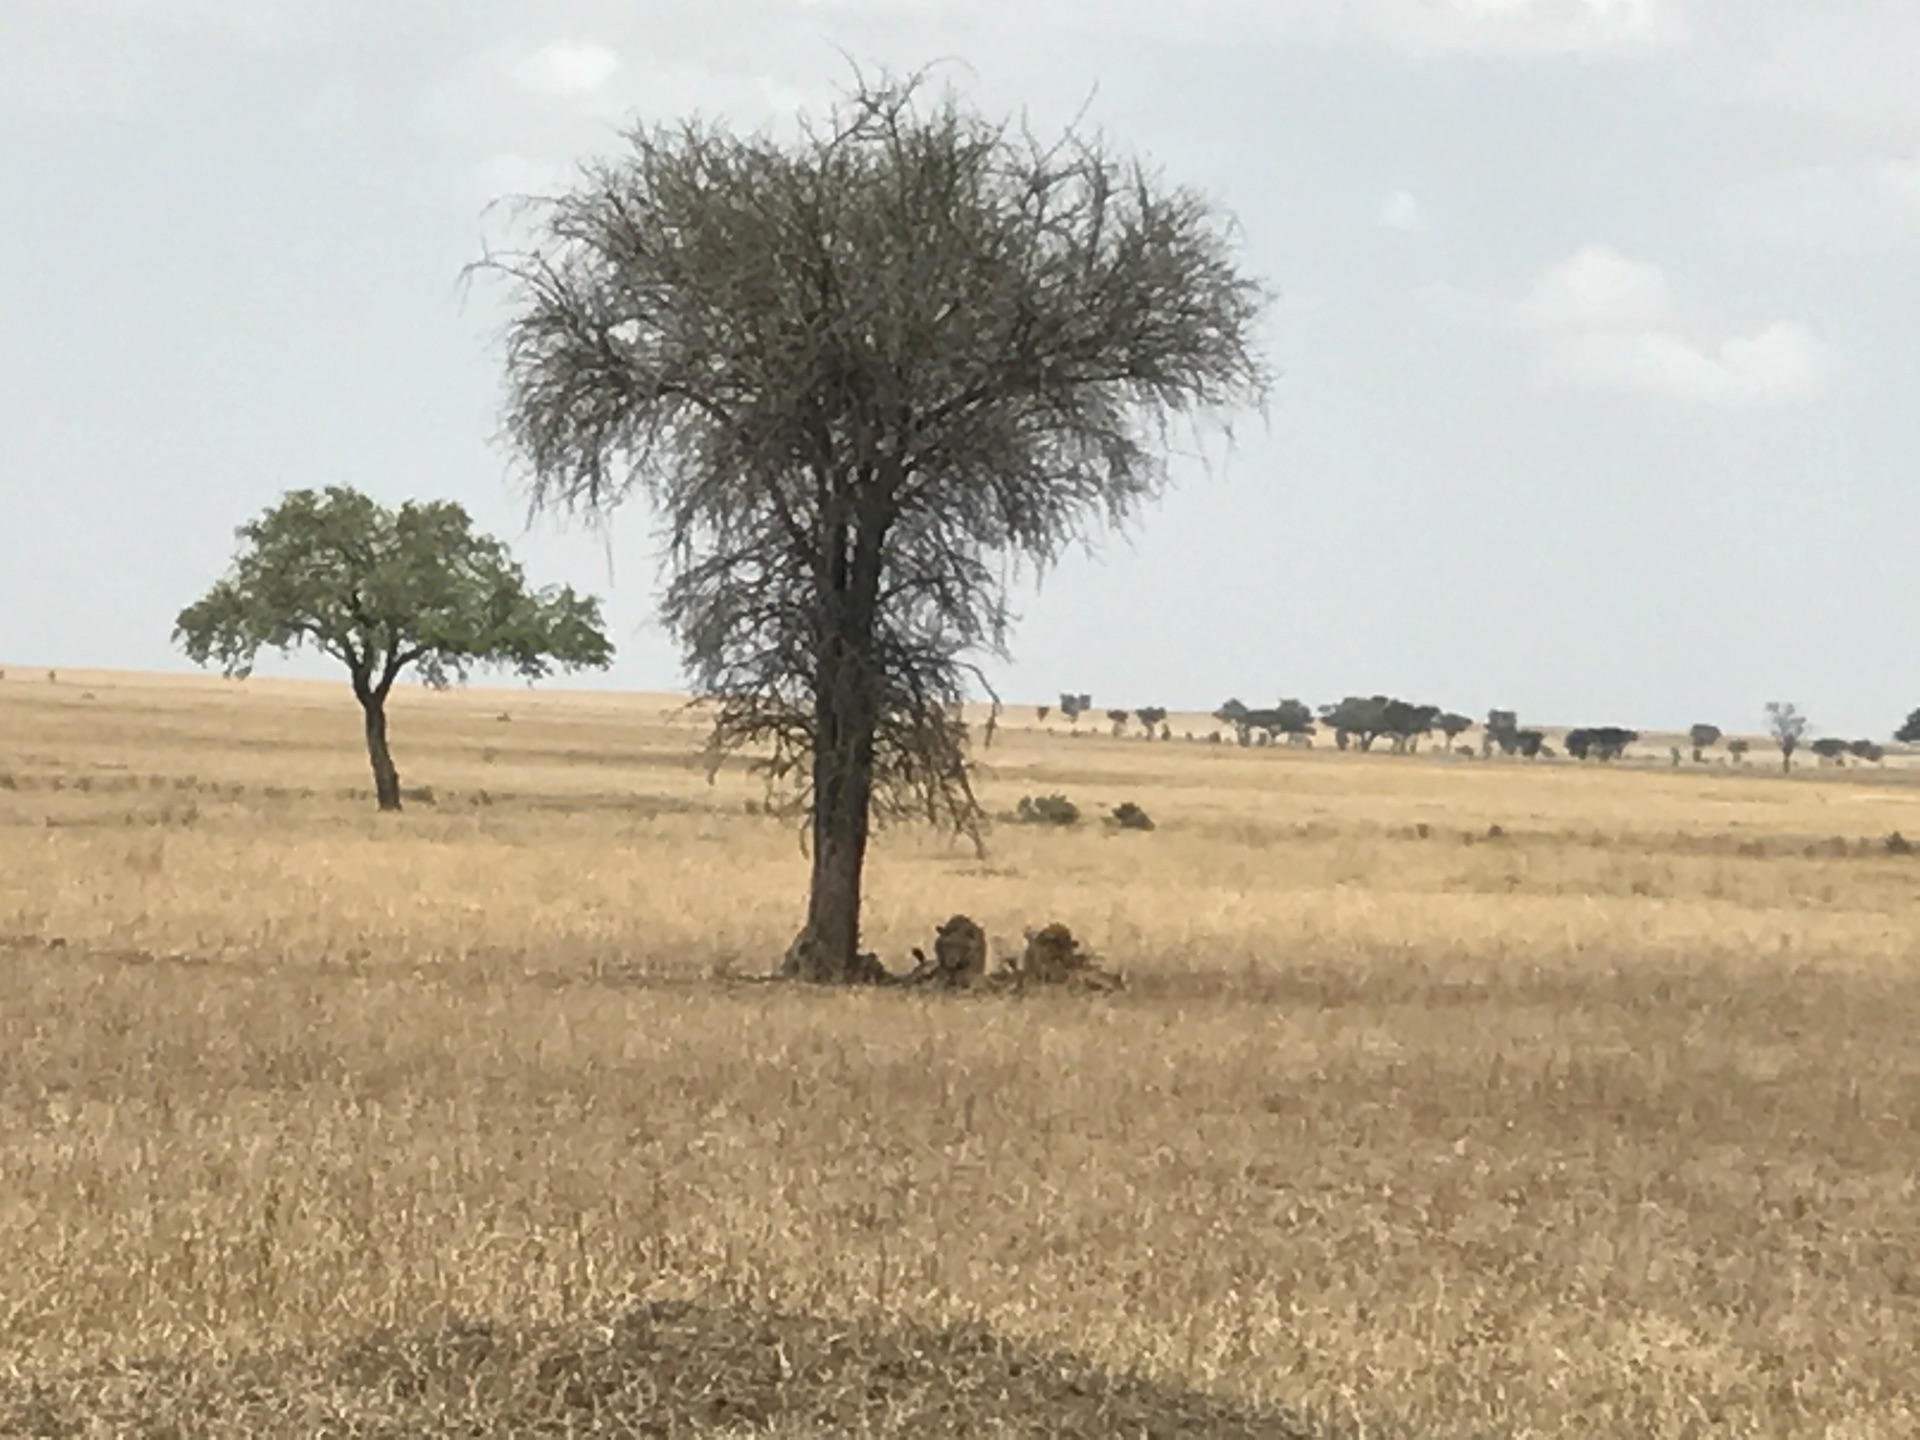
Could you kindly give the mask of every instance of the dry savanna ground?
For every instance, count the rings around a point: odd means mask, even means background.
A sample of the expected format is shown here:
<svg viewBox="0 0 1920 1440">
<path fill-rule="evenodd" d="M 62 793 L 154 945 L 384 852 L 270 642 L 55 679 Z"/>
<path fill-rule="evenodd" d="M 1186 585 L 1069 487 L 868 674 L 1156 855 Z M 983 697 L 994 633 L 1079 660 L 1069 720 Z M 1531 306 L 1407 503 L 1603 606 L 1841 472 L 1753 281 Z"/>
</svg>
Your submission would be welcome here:
<svg viewBox="0 0 1920 1440">
<path fill-rule="evenodd" d="M 371 814 L 355 711 L 344 685 L 13 672 L 0 682 L 0 1432 L 51 1435 L 904 1435 L 1911 1436 L 1920 1433 L 1920 861 L 1877 843 L 1893 830 L 1920 837 L 1920 789 L 1911 773 L 1576 767 L 1074 738 L 1017 714 L 989 753 L 988 806 L 1058 790 L 1091 812 L 1131 798 L 1160 822 L 1151 834 L 997 826 L 986 856 L 912 830 L 885 835 L 872 870 L 870 942 L 896 967 L 953 911 L 972 913 L 1005 950 L 1027 925 L 1063 920 L 1130 980 L 1119 995 L 955 997 L 900 991 L 820 993 L 758 983 L 794 932 L 806 873 L 791 824 L 761 813 L 750 777 L 701 772 L 698 723 L 664 698 L 498 689 L 398 697 L 392 727 L 404 779 L 435 793 L 397 818 Z"/>
</svg>

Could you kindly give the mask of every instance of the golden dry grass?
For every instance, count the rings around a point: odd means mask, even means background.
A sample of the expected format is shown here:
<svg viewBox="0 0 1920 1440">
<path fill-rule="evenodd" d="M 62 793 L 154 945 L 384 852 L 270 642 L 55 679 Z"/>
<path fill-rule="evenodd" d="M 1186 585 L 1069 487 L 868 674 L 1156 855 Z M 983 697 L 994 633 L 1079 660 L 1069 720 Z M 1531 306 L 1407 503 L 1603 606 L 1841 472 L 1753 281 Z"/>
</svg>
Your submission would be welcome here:
<svg viewBox="0 0 1920 1440">
<path fill-rule="evenodd" d="M 793 835 L 737 771 L 706 784 L 696 723 L 665 698 L 494 690 L 401 696 L 393 733 L 404 780 L 437 796 L 397 818 L 371 814 L 354 709 L 342 686 L 13 672 L 0 696 L 0 1426 L 150 1433 L 525 1434 L 556 1426 L 622 1319 L 671 1298 L 753 1325 L 837 1325 L 876 1355 L 974 1356 L 957 1335 L 1224 1397 L 1244 1428 L 1208 1430 L 1192 1410 L 1068 1412 L 1099 1385 L 1007 1391 L 1010 1416 L 925 1397 L 903 1367 L 745 1411 L 681 1411 L 657 1433 L 1285 1433 L 1261 1405 L 1408 1435 L 1897 1437 L 1920 1433 L 1920 1050 L 1920 862 L 1871 844 L 1894 829 L 1920 838 L 1920 788 L 1898 770 L 1800 776 L 1291 753 L 1002 729 L 983 790 L 991 808 L 1062 790 L 1092 814 L 1130 798 L 1154 815 L 1154 834 L 998 828 L 986 859 L 922 833 L 888 834 L 873 865 L 869 941 L 895 967 L 953 911 L 970 912 L 1007 952 L 1026 926 L 1061 919 L 1131 978 L 1126 994 L 1069 1000 L 814 993 L 731 978 L 772 968 L 798 923 L 805 869 Z M 443 1340 L 478 1327 L 566 1365 L 514 1361 L 485 1385 Z M 641 1360 L 593 1394 L 630 1417 L 672 1389 Z M 356 1387 L 350 1357 L 379 1347 L 442 1378 Z"/>
</svg>

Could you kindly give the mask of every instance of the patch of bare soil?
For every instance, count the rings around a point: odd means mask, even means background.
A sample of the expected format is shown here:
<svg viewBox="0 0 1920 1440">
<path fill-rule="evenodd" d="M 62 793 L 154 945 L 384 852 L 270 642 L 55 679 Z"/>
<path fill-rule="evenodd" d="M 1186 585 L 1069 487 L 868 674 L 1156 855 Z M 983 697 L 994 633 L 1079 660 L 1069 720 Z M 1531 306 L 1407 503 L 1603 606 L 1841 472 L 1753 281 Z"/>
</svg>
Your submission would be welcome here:
<svg viewBox="0 0 1920 1440">
<path fill-rule="evenodd" d="M 844 1325 L 809 1316 L 761 1314 L 673 1301 L 645 1306 L 606 1326 L 513 1330 L 456 1322 L 420 1335 L 377 1334 L 331 1355 L 297 1354 L 204 1367 L 164 1361 L 34 1387 L 0 1380 L 0 1435 L 45 1437 L 354 1437 L 358 1440 L 451 1437 L 673 1437 L 738 1436 L 954 1437 L 1029 1436 L 1188 1440 L 1317 1440 L 1316 1434 L 1286 1416 L 1131 1377 L 1108 1375 L 1069 1355 L 1027 1352 L 977 1328 L 930 1330 Z"/>
</svg>

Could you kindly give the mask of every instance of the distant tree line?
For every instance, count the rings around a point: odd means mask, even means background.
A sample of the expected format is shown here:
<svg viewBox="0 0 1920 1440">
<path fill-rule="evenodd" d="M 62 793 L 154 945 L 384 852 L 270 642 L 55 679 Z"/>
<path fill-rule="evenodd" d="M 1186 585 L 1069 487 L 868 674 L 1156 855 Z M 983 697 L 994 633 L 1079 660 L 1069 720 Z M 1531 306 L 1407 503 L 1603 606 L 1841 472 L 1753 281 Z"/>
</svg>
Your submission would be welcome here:
<svg viewBox="0 0 1920 1440">
<path fill-rule="evenodd" d="M 1253 707 L 1233 697 L 1211 713 L 1240 746 L 1311 745 L 1318 734 L 1329 734 L 1338 749 L 1370 752 L 1383 742 L 1392 754 L 1416 754 L 1421 742 L 1439 733 L 1450 751 L 1475 722 L 1466 715 L 1382 694 L 1348 697 L 1315 709 L 1297 698 L 1286 698 L 1269 707 Z M 1885 746 L 1872 740 L 1823 737 L 1807 743 L 1809 719 L 1791 702 L 1769 702 L 1765 709 L 1767 732 L 1782 756 L 1782 769 L 1791 772 L 1793 757 L 1804 745 L 1824 764 L 1843 765 L 1849 760 L 1876 764 L 1885 760 Z M 1553 758 L 1557 753 L 1542 729 L 1523 727 L 1515 710 L 1492 709 L 1481 724 L 1480 757 Z M 1605 763 L 1620 760 L 1642 737 L 1641 731 L 1616 725 L 1573 727 L 1561 737 L 1565 754 L 1574 760 Z M 1732 764 L 1743 764 L 1752 742 L 1740 736 L 1727 737 L 1719 725 L 1704 722 L 1691 725 L 1685 734 L 1694 764 L 1710 763 L 1710 751 L 1723 743 Z M 1172 739 L 1166 707 L 1149 706 L 1131 710 L 1117 707 L 1104 712 L 1115 737 L 1124 736 L 1137 722 L 1146 739 Z M 1059 709 L 1075 727 L 1093 703 L 1089 694 L 1061 693 Z M 1915 709 L 1892 737 L 1899 744 L 1920 744 L 1920 709 Z M 1038 719 L 1044 724 L 1054 707 L 1035 706 Z M 1668 751 L 1675 766 L 1681 763 L 1683 752 L 1677 744 Z"/>
</svg>

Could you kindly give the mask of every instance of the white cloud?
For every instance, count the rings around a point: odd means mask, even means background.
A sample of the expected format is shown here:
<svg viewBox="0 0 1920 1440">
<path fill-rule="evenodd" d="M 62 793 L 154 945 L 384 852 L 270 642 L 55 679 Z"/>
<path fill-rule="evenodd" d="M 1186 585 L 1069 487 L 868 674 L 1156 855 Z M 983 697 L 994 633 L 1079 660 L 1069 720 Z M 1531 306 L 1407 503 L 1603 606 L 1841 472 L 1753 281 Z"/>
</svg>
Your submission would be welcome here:
<svg viewBox="0 0 1920 1440">
<path fill-rule="evenodd" d="M 1543 332 L 1571 330 L 1645 330 L 1663 326 L 1672 318 L 1673 300 L 1664 275 L 1657 267 L 1634 261 L 1604 246 L 1587 246 L 1547 271 L 1519 307 L 1519 318 L 1526 327 Z"/>
<path fill-rule="evenodd" d="M 1549 270 L 1508 314 L 1511 322 L 1541 344 L 1543 371 L 1552 381 L 1581 387 L 1656 394 L 1687 402 L 1735 406 L 1783 404 L 1809 399 L 1828 386 L 1834 366 L 1829 348 L 1804 325 L 1778 320 L 1749 333 L 1707 339 L 1682 313 L 1661 270 L 1600 246 L 1588 246 Z"/>
<path fill-rule="evenodd" d="M 550 44 L 528 56 L 513 68 L 513 78 L 525 88 L 561 98 L 571 98 L 592 94 L 603 89 L 621 67 L 618 52 L 602 44 L 562 40 Z"/>
<path fill-rule="evenodd" d="M 1429 218 L 1425 209 L 1411 193 L 1401 189 L 1388 197 L 1380 212 L 1380 223 L 1391 229 L 1404 232 L 1417 232 L 1429 228 Z"/>
</svg>

